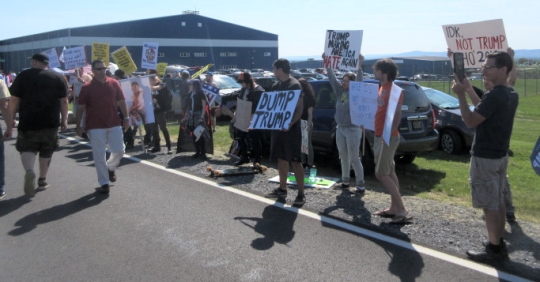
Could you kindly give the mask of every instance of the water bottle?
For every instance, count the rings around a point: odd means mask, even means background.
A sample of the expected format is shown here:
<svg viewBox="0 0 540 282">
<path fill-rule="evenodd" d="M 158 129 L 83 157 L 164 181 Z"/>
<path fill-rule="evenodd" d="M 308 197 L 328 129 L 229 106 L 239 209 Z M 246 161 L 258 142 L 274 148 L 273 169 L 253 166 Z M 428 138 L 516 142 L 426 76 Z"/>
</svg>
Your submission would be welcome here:
<svg viewBox="0 0 540 282">
<path fill-rule="evenodd" d="M 312 166 L 310 169 L 309 182 L 315 183 L 316 181 L 317 174 L 317 170 L 315 166 Z"/>
</svg>

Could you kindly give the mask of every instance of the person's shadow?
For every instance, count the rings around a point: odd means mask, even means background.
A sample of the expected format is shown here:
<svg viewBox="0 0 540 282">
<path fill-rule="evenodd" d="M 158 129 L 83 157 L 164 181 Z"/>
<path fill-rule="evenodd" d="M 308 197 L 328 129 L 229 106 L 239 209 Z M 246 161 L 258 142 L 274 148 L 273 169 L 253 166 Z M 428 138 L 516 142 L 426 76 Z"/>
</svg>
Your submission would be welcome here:
<svg viewBox="0 0 540 282">
<path fill-rule="evenodd" d="M 101 194 L 96 191 L 95 193 L 89 194 L 73 201 L 30 214 L 22 218 L 15 223 L 16 228 L 8 232 L 9 235 L 14 236 L 22 235 L 35 229 L 39 224 L 43 224 L 64 218 L 88 208 L 98 205 L 104 200 L 108 198 L 108 194 Z"/>
<path fill-rule="evenodd" d="M 254 249 L 261 250 L 267 250 L 273 247 L 275 243 L 287 245 L 288 242 L 292 241 L 295 235 L 295 231 L 293 229 L 294 223 L 298 214 L 273 205 L 268 205 L 263 211 L 262 218 L 254 217 L 235 217 L 234 219 L 239 221 L 243 224 L 254 229 L 254 231 L 262 235 L 264 237 L 257 238 L 252 241 L 251 245 Z"/>
</svg>

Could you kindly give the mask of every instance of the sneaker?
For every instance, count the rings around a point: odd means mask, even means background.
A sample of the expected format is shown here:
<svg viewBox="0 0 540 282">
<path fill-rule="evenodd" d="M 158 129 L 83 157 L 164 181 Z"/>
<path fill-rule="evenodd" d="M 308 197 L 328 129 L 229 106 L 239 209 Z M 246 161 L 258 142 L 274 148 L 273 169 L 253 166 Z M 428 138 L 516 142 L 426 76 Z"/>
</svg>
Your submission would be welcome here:
<svg viewBox="0 0 540 282">
<path fill-rule="evenodd" d="M 467 251 L 466 253 L 469 258 L 469 259 L 480 262 L 501 262 L 508 258 L 508 254 L 503 251 L 503 249 L 502 244 L 498 251 L 493 250 L 493 244 L 489 244 L 485 246 L 483 250 L 478 251 L 472 250 Z"/>
<path fill-rule="evenodd" d="M 172 154 L 172 152 L 171 148 L 168 148 L 167 150 L 167 154 L 170 154 L 168 155 Z"/>
<path fill-rule="evenodd" d="M 116 182 L 117 178 L 115 172 L 115 171 L 108 170 L 110 171 L 108 171 L 109 175 L 109 181 L 112 182 Z"/>
<path fill-rule="evenodd" d="M 306 203 L 306 198 L 304 194 L 298 194 L 293 203 L 295 205 L 302 205 Z"/>
<path fill-rule="evenodd" d="M 151 149 L 152 154 L 153 153 L 156 153 L 161 151 L 161 148 L 159 147 L 155 147 Z"/>
<path fill-rule="evenodd" d="M 355 192 L 353 193 L 361 195 L 365 194 L 365 187 L 361 186 L 356 186 Z"/>
<path fill-rule="evenodd" d="M 38 187 L 37 189 L 41 190 L 45 190 L 46 189 L 50 186 L 48 182 L 47 182 L 45 178 L 38 178 L 38 183 L 37 181 Z"/>
<path fill-rule="evenodd" d="M 507 245 L 506 244 L 504 240 L 502 239 L 504 238 L 500 238 L 500 242 L 501 250 L 504 254 L 508 255 Z M 490 244 L 489 240 L 487 238 L 486 240 L 482 242 L 484 247 Z"/>
<path fill-rule="evenodd" d="M 279 188 L 276 188 L 271 192 L 267 194 L 266 195 L 267 198 L 275 198 L 286 197 L 287 195 L 287 191 Z"/>
<path fill-rule="evenodd" d="M 6 194 L 5 189 L 6 188 L 0 188 L 0 199 L 4 198 Z"/>
<path fill-rule="evenodd" d="M 348 189 L 350 186 L 348 182 L 340 182 L 342 183 L 337 184 L 337 188 L 344 189 Z"/>
<path fill-rule="evenodd" d="M 195 158 L 199 158 L 199 154 L 200 155 L 198 152 L 194 154 L 190 157 Z"/>
<path fill-rule="evenodd" d="M 26 196 L 30 197 L 34 197 L 35 195 L 35 174 L 32 170 L 28 170 L 25 175 L 24 188 L 24 192 Z"/>
<path fill-rule="evenodd" d="M 95 189 L 99 192 L 103 194 L 109 194 L 110 190 L 109 184 L 105 184 L 100 187 Z"/>
</svg>

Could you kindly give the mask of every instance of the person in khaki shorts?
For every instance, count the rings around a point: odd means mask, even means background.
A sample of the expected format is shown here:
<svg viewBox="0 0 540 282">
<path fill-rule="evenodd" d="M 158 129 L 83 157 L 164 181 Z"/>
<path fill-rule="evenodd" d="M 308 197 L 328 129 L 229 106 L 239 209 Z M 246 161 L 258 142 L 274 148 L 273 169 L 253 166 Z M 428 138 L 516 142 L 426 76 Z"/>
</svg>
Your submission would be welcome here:
<svg viewBox="0 0 540 282">
<path fill-rule="evenodd" d="M 399 181 L 395 172 L 395 168 L 393 158 L 400 141 L 398 126 L 401 120 L 401 107 L 403 100 L 403 93 L 400 94 L 394 115 L 393 121 L 390 132 L 391 136 L 389 144 L 385 144 L 382 137 L 386 120 L 386 116 L 393 82 L 397 76 L 397 65 L 390 59 L 380 59 L 373 66 L 373 71 L 375 78 L 379 80 L 380 84 L 377 101 L 378 105 L 375 117 L 375 125 L 374 154 L 376 165 L 375 174 L 378 179 L 388 191 L 391 197 L 391 203 L 389 208 L 375 213 L 375 215 L 392 218 L 391 223 L 396 224 L 408 223 L 412 218 L 405 206 L 399 191 Z"/>
<path fill-rule="evenodd" d="M 3 139 L 0 143 L 0 199 L 4 198 L 6 194 L 5 187 L 5 166 L 4 145 L 3 141 L 9 140 L 12 137 L 13 121 L 11 114 L 8 109 L 8 100 L 10 96 L 9 90 L 3 80 L 0 80 L 0 110 L 2 114 L 2 118 L 4 119 L 7 128 Z M 0 125 L 0 137 L 2 134 L 2 128 Z"/>
</svg>

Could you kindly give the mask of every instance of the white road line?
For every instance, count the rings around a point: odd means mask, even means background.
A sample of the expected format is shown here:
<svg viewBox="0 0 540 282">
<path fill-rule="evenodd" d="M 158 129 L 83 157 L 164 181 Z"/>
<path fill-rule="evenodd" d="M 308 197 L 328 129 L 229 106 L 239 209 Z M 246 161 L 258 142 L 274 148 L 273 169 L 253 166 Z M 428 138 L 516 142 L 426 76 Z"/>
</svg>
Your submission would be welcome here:
<svg viewBox="0 0 540 282">
<path fill-rule="evenodd" d="M 467 260 L 444 253 L 425 247 L 388 236 L 341 221 L 320 215 L 313 212 L 301 209 L 250 193 L 244 191 L 236 188 L 224 185 L 202 178 L 173 169 L 167 168 L 161 165 L 147 161 L 125 154 L 124 158 L 171 173 L 221 189 L 248 198 L 294 212 L 331 225 L 365 236 L 379 240 L 442 260 L 501 279 L 509 281 L 524 282 L 531 281 L 496 269 L 492 267 Z M 58 135 L 68 140 L 77 142 L 92 147 L 89 143 L 80 140 L 76 138 L 68 137 L 61 134 Z"/>
</svg>

